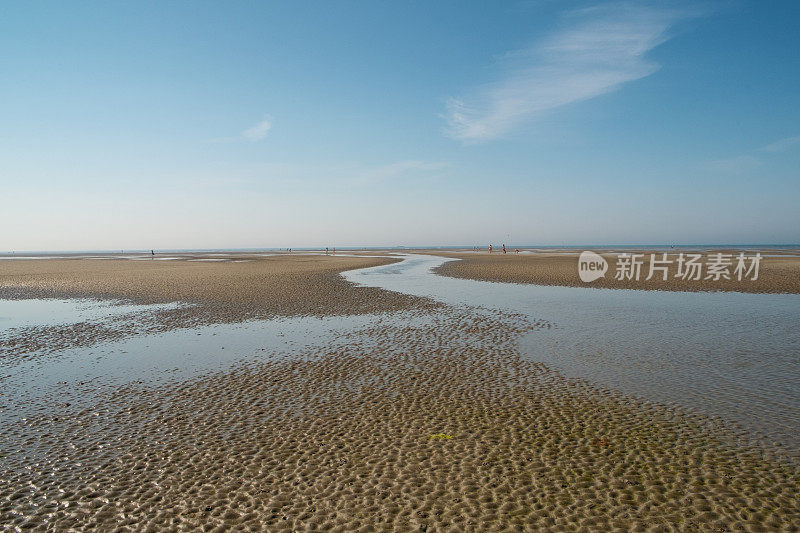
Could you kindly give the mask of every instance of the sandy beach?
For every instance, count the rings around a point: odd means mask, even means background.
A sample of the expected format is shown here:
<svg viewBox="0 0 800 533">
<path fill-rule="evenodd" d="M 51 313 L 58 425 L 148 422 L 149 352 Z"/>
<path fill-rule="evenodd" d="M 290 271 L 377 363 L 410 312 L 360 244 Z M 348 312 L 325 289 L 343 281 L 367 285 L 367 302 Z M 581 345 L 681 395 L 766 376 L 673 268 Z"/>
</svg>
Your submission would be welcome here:
<svg viewBox="0 0 800 533">
<path fill-rule="evenodd" d="M 356 291 L 338 276 L 341 271 L 397 262 L 397 258 L 383 257 L 330 256 L 303 254 L 227 254 L 222 256 L 195 254 L 169 254 L 166 259 L 129 260 L 112 256 L 100 260 L 74 259 L 0 261 L 0 297 L 9 298 L 20 294 L 25 297 L 114 298 L 143 303 L 184 302 L 197 305 L 213 315 L 215 320 L 237 320 L 307 314 L 347 314 L 384 311 L 408 307 L 411 301 L 401 295 L 374 299 L 369 289 Z"/>
<path fill-rule="evenodd" d="M 82 2 L 7 0 L 0 9 L 3 109 L 0 130 L 0 532 L 356 532 L 800 532 L 800 108 L 797 104 L 800 2 L 519 1 L 493 2 Z"/>
<path fill-rule="evenodd" d="M 397 262 L 397 258 L 281 254 L 264 257 L 250 254 L 233 254 L 221 262 L 217 256 L 178 255 L 176 260 L 128 260 L 112 256 L 102 260 L 74 259 L 0 260 L 0 298 L 87 298 L 110 299 L 146 304 L 180 302 L 187 305 L 179 308 L 155 311 L 145 316 L 138 316 L 134 324 L 128 321 L 106 324 L 81 323 L 67 327 L 42 327 L 0 340 L 0 354 L 26 355 L 32 352 L 52 351 L 72 346 L 86 346 L 135 334 L 151 333 L 184 327 L 286 316 L 350 315 L 435 306 L 433 302 L 396 293 L 382 292 L 379 298 L 375 289 L 354 287 L 339 276 L 340 271 Z"/>
<path fill-rule="evenodd" d="M 658 273 L 649 280 L 644 279 L 648 276 L 647 268 L 651 252 L 661 259 L 663 251 L 650 251 L 644 249 L 628 252 L 645 254 L 645 263 L 640 280 L 615 279 L 614 265 L 616 256 L 608 253 L 600 253 L 612 266 L 605 276 L 590 283 L 583 283 L 578 274 L 578 259 L 580 252 L 561 252 L 514 253 L 460 252 L 446 252 L 431 250 L 426 253 L 460 259 L 444 264 L 436 272 L 447 276 L 496 282 L 625 289 L 683 291 L 734 291 L 752 293 L 800 293 L 800 257 L 789 255 L 777 254 L 773 251 L 761 251 L 764 256 L 761 261 L 758 279 L 706 279 L 705 274 L 698 280 L 677 278 L 677 252 L 670 252 L 667 259 L 673 261 L 668 270 L 668 280 L 663 280 L 662 274 Z M 709 253 L 703 252 L 704 259 L 710 254 L 725 253 L 735 256 L 740 250 L 715 250 Z M 747 251 L 747 257 L 752 256 L 756 251 Z"/>
<path fill-rule="evenodd" d="M 326 314 L 380 313 L 374 322 L 286 360 L 255 362 L 192 379 L 164 383 L 132 382 L 123 386 L 67 385 L 4 430 L 0 479 L 0 523 L 13 528 L 144 530 L 245 529 L 363 531 L 390 530 L 726 530 L 764 531 L 796 528 L 800 509 L 800 472 L 795 462 L 743 441 L 741 436 L 703 416 L 634 399 L 563 376 L 541 364 L 522 359 L 515 342 L 522 333 L 549 326 L 509 314 L 433 305 L 427 300 L 351 285 L 336 275 L 339 270 L 393 261 L 379 258 L 279 258 L 240 263 L 86 261 L 3 263 L 1 282 L 6 295 L 108 295 L 143 301 L 182 299 L 195 304 L 181 312 L 202 321 L 293 313 Z M 89 406 L 68 401 L 76 393 L 89 400 Z"/>
</svg>

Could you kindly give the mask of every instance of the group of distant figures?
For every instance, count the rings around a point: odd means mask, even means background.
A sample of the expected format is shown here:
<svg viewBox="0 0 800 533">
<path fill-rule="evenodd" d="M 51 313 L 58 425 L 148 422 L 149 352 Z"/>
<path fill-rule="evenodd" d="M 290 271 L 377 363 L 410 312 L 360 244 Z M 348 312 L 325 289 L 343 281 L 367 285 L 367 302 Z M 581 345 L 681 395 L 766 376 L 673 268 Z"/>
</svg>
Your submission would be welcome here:
<svg viewBox="0 0 800 533">
<path fill-rule="evenodd" d="M 489 244 L 488 249 L 488 253 L 492 254 L 494 250 L 492 244 Z M 502 253 L 505 254 L 507 253 L 506 245 L 502 243 Z M 479 249 L 477 246 L 473 246 L 473 251 L 479 251 Z M 514 248 L 514 252 L 519 255 L 519 249 Z"/>
<path fill-rule="evenodd" d="M 336 251 L 335 247 L 331 248 L 327 247 L 325 249 L 325 255 L 335 255 Z M 491 243 L 488 247 L 488 253 L 493 253 L 493 246 Z M 505 244 L 502 244 L 502 253 L 506 254 L 507 252 Z M 477 246 L 473 246 L 473 251 L 479 251 L 479 248 Z M 154 250 L 151 250 L 151 257 L 155 256 Z M 514 249 L 514 251 L 517 255 L 519 253 L 519 249 Z M 288 252 L 292 252 L 292 248 L 287 248 L 286 251 Z"/>
</svg>

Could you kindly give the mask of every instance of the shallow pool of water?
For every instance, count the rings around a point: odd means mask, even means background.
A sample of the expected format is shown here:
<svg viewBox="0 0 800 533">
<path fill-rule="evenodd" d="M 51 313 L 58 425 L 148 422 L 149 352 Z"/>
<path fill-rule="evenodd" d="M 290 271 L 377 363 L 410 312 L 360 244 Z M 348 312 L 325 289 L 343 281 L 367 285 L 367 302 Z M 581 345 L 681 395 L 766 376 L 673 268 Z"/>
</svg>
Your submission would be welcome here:
<svg viewBox="0 0 800 533">
<path fill-rule="evenodd" d="M 141 380 L 151 384 L 195 377 L 212 372 L 223 371 L 241 363 L 303 356 L 304 349 L 311 347 L 333 347 L 339 334 L 362 328 L 380 319 L 379 314 L 347 317 L 300 317 L 176 329 L 161 333 L 136 335 L 117 341 L 98 344 L 93 346 L 67 349 L 15 362 L 0 358 L 0 422 L 12 422 L 39 412 L 50 412 L 53 406 L 66 401 L 73 407 L 84 404 L 91 405 L 97 399 L 94 393 L 104 388 Z M 120 312 L 113 306 L 106 306 L 108 313 Z M 52 306 L 59 307 L 63 302 L 49 301 Z"/>
<path fill-rule="evenodd" d="M 175 308 L 181 305 L 176 303 L 147 305 L 127 304 L 111 301 L 104 301 L 88 299 L 32 299 L 6 300 L 0 299 L 0 336 L 12 329 L 36 326 L 52 326 L 73 324 L 81 322 L 103 320 L 122 315 Z"/>
</svg>

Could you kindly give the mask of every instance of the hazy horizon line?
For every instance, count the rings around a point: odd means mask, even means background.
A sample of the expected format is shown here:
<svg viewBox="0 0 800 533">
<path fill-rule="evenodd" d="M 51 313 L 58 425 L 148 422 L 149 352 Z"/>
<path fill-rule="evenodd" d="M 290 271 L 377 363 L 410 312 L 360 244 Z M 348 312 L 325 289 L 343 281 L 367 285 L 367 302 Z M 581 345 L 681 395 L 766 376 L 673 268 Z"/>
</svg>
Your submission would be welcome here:
<svg viewBox="0 0 800 533">
<path fill-rule="evenodd" d="M 326 250 L 326 246 L 303 246 L 301 247 L 255 247 L 233 248 L 179 248 L 83 249 L 41 250 L 17 250 L 0 252 L 0 256 L 51 254 L 125 254 L 146 253 L 152 251 L 160 253 L 198 253 L 221 252 L 264 252 L 285 251 L 290 249 L 294 251 L 319 251 Z M 634 244 L 612 243 L 585 243 L 579 244 L 506 244 L 507 249 L 530 249 L 543 248 L 547 249 L 566 248 L 600 249 L 605 248 L 678 248 L 699 247 L 722 248 L 781 248 L 800 247 L 800 243 L 638 243 Z M 486 249 L 488 245 L 344 245 L 334 247 L 329 245 L 327 249 L 352 250 L 402 250 L 447 249 L 471 249 L 476 246 L 480 249 Z"/>
</svg>

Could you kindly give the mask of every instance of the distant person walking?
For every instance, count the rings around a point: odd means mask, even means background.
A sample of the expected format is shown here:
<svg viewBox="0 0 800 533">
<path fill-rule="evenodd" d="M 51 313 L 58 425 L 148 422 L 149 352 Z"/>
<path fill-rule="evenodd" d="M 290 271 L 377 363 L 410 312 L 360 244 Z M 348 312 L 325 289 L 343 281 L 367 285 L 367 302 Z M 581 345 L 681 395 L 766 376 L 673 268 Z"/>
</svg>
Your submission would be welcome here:
<svg viewBox="0 0 800 533">
<path fill-rule="evenodd" d="M 326 247 L 325 255 L 329 255 L 329 249 L 330 248 Z"/>
<path fill-rule="evenodd" d="M 152 258 L 155 254 L 154 255 L 154 250 L 151 249 L 151 256 Z"/>
<path fill-rule="evenodd" d="M 490 253 L 491 254 L 493 250 L 493 246 L 490 244 L 488 248 L 488 253 Z"/>
<path fill-rule="evenodd" d="M 506 248 L 504 242 L 502 245 L 502 253 L 505 254 L 506 254 Z"/>
</svg>

